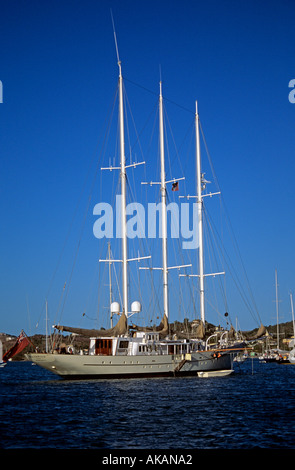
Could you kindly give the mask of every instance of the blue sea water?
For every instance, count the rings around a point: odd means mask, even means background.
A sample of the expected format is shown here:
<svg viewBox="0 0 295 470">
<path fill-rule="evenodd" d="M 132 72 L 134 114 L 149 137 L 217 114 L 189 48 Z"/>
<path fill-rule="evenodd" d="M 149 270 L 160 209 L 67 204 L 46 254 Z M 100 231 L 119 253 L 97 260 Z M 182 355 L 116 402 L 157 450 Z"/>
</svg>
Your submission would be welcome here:
<svg viewBox="0 0 295 470">
<path fill-rule="evenodd" d="M 10 362 L 0 372 L 0 449 L 7 449 L 256 449 L 295 449 L 294 421 L 295 413 L 295 365 L 281 364 L 262 364 L 256 359 L 249 359 L 242 364 L 235 364 L 235 373 L 230 376 L 217 378 L 164 378 L 119 380 L 65 381 L 28 362 Z"/>
</svg>

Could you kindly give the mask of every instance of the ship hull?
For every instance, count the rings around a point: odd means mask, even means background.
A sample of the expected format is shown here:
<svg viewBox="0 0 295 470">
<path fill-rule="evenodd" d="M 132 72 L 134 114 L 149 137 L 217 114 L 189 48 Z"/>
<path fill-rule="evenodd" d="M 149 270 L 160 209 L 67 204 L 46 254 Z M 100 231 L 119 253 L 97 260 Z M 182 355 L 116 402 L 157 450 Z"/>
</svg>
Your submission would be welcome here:
<svg viewBox="0 0 295 470">
<path fill-rule="evenodd" d="M 32 353 L 26 355 L 27 359 L 63 378 L 68 379 L 103 379 L 153 377 L 178 376 L 197 376 L 199 372 L 210 371 L 233 370 L 232 354 L 226 353 L 217 358 L 209 351 L 204 351 L 191 354 L 136 356 L 104 356 L 70 355 L 61 355 L 41 353 Z"/>
</svg>

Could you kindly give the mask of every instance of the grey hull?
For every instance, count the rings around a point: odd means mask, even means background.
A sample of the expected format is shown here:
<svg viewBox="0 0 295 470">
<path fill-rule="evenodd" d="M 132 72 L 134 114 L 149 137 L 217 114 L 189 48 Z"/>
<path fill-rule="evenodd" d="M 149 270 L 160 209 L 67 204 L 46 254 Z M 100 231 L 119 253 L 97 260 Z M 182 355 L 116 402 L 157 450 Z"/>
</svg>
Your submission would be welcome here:
<svg viewBox="0 0 295 470">
<path fill-rule="evenodd" d="M 120 378 L 143 377 L 156 377 L 188 375 L 193 375 L 197 376 L 198 372 L 209 371 L 232 370 L 232 355 L 228 353 L 222 355 L 218 358 L 213 358 L 211 351 L 205 351 L 184 355 L 163 355 L 113 356 L 77 355 L 36 353 L 26 354 L 27 359 L 61 377 L 68 379 L 105 379 Z"/>
</svg>

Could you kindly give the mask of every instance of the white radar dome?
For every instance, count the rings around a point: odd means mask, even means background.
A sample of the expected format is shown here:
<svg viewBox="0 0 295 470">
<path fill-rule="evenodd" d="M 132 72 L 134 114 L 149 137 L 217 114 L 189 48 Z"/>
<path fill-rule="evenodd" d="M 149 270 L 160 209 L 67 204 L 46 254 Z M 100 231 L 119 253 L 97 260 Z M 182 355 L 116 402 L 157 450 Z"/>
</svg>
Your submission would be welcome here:
<svg viewBox="0 0 295 470">
<path fill-rule="evenodd" d="M 131 311 L 132 313 L 136 313 L 141 311 L 141 305 L 139 301 L 134 301 L 131 305 Z"/>
<path fill-rule="evenodd" d="M 119 314 L 120 312 L 120 306 L 118 302 L 113 302 L 111 305 L 111 313 Z"/>
</svg>

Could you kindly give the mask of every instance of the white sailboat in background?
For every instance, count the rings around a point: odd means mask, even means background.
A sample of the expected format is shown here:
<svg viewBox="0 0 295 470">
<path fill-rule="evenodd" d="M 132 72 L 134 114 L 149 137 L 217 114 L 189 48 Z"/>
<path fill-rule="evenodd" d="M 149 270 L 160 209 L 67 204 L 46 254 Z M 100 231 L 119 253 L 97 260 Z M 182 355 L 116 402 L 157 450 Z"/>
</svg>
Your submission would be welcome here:
<svg viewBox="0 0 295 470">
<path fill-rule="evenodd" d="M 295 327 L 294 312 L 293 297 L 291 292 L 290 294 L 290 298 L 291 308 L 293 327 L 293 349 L 290 351 L 289 356 L 289 361 L 291 364 L 295 364 Z"/>
<path fill-rule="evenodd" d="M 279 336 L 280 338 L 279 323 L 279 308 L 278 285 L 278 277 L 277 270 L 275 270 L 275 279 L 276 301 L 276 308 L 277 330 L 276 334 L 277 344 L 277 348 L 271 347 L 273 348 L 268 347 L 264 353 L 259 358 L 259 360 L 265 363 L 272 363 L 274 362 L 279 364 L 288 363 L 290 362 L 290 355 L 289 351 L 282 350 L 280 347 L 280 341 Z M 293 316 L 293 301 L 291 293 L 290 295 L 292 314 Z M 293 328 L 294 326 L 294 320 L 293 322 Z"/>
<path fill-rule="evenodd" d="M 6 362 L 3 362 L 3 345 L 1 339 L 0 341 L 0 367 L 4 367 L 6 364 Z"/>
<path fill-rule="evenodd" d="M 163 319 L 157 328 L 140 327 L 128 324 L 130 316 L 140 312 L 142 307 L 139 301 L 130 303 L 128 292 L 128 270 L 130 262 L 149 258 L 148 256 L 133 258 L 128 257 L 128 240 L 126 228 L 126 170 L 142 163 L 134 163 L 127 165 L 125 160 L 123 80 L 121 62 L 118 57 L 119 75 L 119 118 L 120 140 L 120 166 L 109 168 L 112 170 L 116 169 L 120 170 L 121 208 L 122 260 L 105 260 L 114 263 L 118 261 L 122 268 L 122 306 L 117 302 L 111 302 L 111 316 L 118 313 L 119 319 L 116 325 L 107 330 L 92 330 L 56 325 L 58 331 L 84 335 L 89 338 L 89 349 L 87 355 L 79 351 L 61 355 L 57 349 L 42 353 L 36 352 L 27 354 L 27 359 L 40 366 L 64 378 L 77 378 L 81 379 L 92 378 L 144 377 L 163 376 L 190 375 L 196 376 L 227 375 L 233 371 L 233 357 L 245 347 L 245 342 L 236 342 L 233 334 L 224 330 L 209 337 L 205 338 L 205 297 L 204 280 L 206 276 L 216 276 L 224 273 L 205 274 L 203 255 L 203 228 L 202 223 L 204 178 L 201 169 L 201 164 L 198 109 L 196 105 L 195 124 L 197 182 L 198 227 L 199 241 L 199 272 L 198 276 L 200 289 L 200 327 L 194 337 L 190 336 L 170 334 L 169 319 L 168 271 L 173 268 L 168 267 L 167 236 L 166 185 L 170 181 L 166 181 L 165 168 L 162 87 L 160 83 L 159 106 L 159 124 L 161 164 L 161 180 L 160 185 L 162 206 L 162 265 L 161 269 L 163 282 Z M 184 268 L 189 265 L 183 265 L 176 268 Z"/>
</svg>

